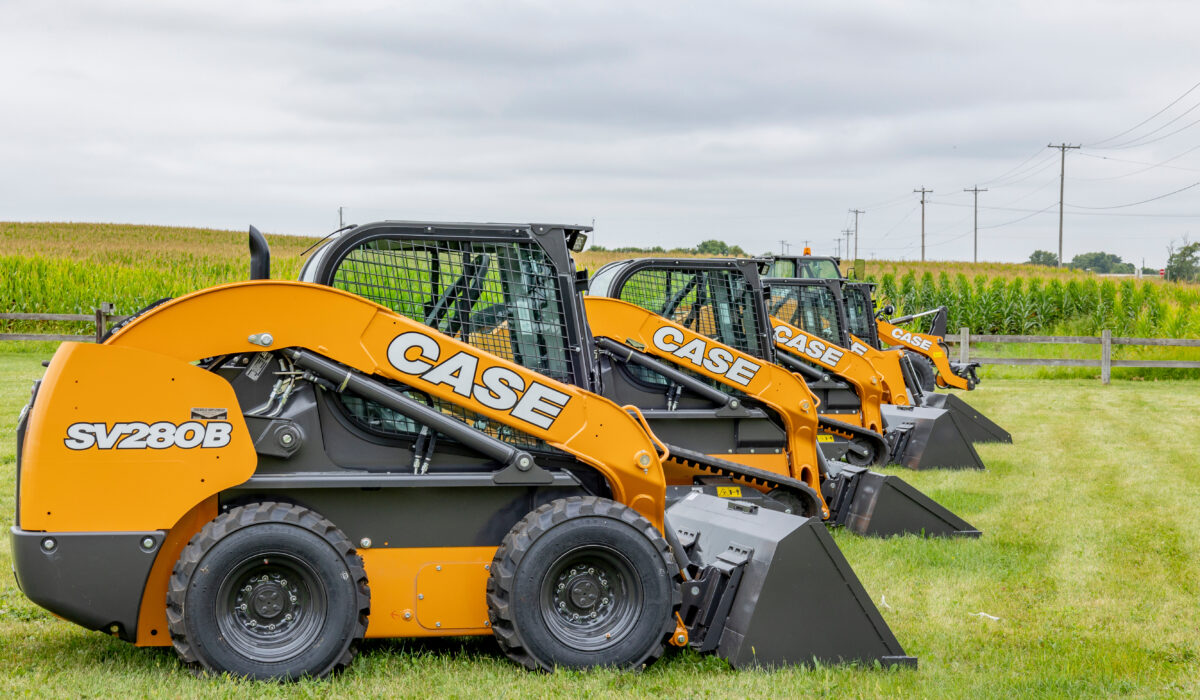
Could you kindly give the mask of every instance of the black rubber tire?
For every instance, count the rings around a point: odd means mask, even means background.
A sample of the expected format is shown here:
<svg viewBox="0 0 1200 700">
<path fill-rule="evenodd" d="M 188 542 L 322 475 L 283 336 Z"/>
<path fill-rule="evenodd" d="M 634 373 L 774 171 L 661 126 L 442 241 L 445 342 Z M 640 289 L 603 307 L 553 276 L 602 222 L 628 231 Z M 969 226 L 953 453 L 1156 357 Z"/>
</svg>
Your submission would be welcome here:
<svg viewBox="0 0 1200 700">
<path fill-rule="evenodd" d="M 571 497 L 550 502 L 527 515 L 505 537 L 494 558 L 487 586 L 489 617 L 496 640 L 509 657 L 529 670 L 553 671 L 557 668 L 613 667 L 623 669 L 642 669 L 662 655 L 665 641 L 675 628 L 675 614 L 680 604 L 679 570 L 661 533 L 639 513 L 612 500 L 595 497 Z M 582 620 L 568 620 L 573 615 L 583 614 Z M 598 613 L 594 623 L 587 618 Z"/>
<path fill-rule="evenodd" d="M 184 548 L 169 580 L 167 600 L 168 625 L 173 645 L 183 661 L 206 671 L 260 680 L 288 680 L 324 677 L 350 663 L 367 626 L 370 595 L 363 563 L 346 536 L 334 524 L 314 511 L 293 504 L 268 502 L 238 506 L 205 525 Z"/>
<path fill-rule="evenodd" d="M 921 389 L 926 392 L 932 392 L 937 389 L 936 376 L 936 370 L 931 360 L 924 356 L 914 353 L 910 353 L 912 364 L 917 381 Z"/>
</svg>

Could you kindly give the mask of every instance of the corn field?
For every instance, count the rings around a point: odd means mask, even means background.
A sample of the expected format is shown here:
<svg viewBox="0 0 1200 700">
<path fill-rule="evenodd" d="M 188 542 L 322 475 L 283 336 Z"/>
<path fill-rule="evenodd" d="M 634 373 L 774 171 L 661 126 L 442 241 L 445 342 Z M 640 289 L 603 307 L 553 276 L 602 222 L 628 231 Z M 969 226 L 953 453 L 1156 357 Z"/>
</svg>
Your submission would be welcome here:
<svg viewBox="0 0 1200 700">
<path fill-rule="evenodd" d="M 245 232 L 132 225 L 63 223 L 0 223 L 0 312 L 89 314 L 102 301 L 114 302 L 118 313 L 131 313 L 160 299 L 248 278 L 249 256 Z M 1173 283 L 1100 280 L 1084 272 L 1021 265 L 950 263 L 920 263 L 870 261 L 868 269 L 881 303 L 893 302 L 901 314 L 947 305 L 951 333 L 964 325 L 976 333 L 1094 335 L 1106 327 L 1119 336 L 1160 337 L 1200 337 L 1200 314 L 1192 311 L 1200 301 L 1200 286 Z M 270 234 L 273 278 L 295 279 L 304 261 L 302 254 L 317 238 Z M 88 332 L 87 324 L 0 321 L 0 332 Z M 608 262 L 637 254 L 587 251 L 576 256 L 580 266 L 594 271 Z"/>
</svg>

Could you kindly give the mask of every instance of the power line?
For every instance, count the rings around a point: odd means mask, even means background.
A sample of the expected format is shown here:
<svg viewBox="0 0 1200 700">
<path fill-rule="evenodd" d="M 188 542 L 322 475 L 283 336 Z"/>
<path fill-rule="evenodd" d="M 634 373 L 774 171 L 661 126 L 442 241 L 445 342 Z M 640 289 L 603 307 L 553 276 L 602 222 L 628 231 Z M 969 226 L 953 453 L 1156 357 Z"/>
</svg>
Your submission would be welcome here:
<svg viewBox="0 0 1200 700">
<path fill-rule="evenodd" d="M 1200 87 L 1200 82 L 1198 82 L 1173 101 L 1157 112 L 1141 122 L 1130 128 L 1113 136 L 1101 140 L 1088 145 L 1088 147 L 1093 147 L 1124 136 L 1146 124 L 1165 112 L 1179 102 L 1189 94 Z"/>
<path fill-rule="evenodd" d="M 1198 108 L 1200 108 L 1200 101 L 1198 103 L 1157 128 L 1148 133 L 1124 143 L 1106 147 L 1102 150 L 1113 150 L 1142 145 L 1155 142 L 1160 139 L 1148 141 L 1142 141 L 1144 139 L 1162 130 Z M 1179 132 L 1177 131 L 1162 137 L 1163 138 Z M 1183 129 L 1186 129 L 1197 122 L 1194 122 Z M 1143 143 L 1136 143 L 1140 141 Z"/>
<path fill-rule="evenodd" d="M 1142 169 L 1120 175 L 1100 178 L 1073 178 L 1077 180 L 1095 181 L 1113 180 L 1140 174 L 1159 167 L 1190 172 L 1200 172 L 1200 169 L 1166 165 L 1199 149 L 1199 144 L 1179 154 L 1158 163 L 1150 163 L 1093 154 L 1081 151 L 1079 155 L 1096 159 L 1109 160 L 1117 162 L 1148 166 Z"/>
<path fill-rule="evenodd" d="M 1025 216 L 999 224 L 981 227 L 985 229 L 985 230 L 999 228 L 1020 222 L 1028 219 L 1040 214 L 1049 212 L 1056 205 L 1052 203 L 1045 208 L 1041 210 L 1031 212 Z"/>
<path fill-rule="evenodd" d="M 1157 138 L 1125 146 L 1123 148 L 1143 146 L 1159 142 L 1184 131 L 1200 123 L 1200 119 L 1198 119 L 1176 130 Z M 1118 148 L 1116 147 L 1111 147 L 1112 151 Z"/>
<path fill-rule="evenodd" d="M 1040 148 L 1032 154 L 1032 155 L 1013 168 L 999 176 L 995 177 L 990 180 L 986 180 L 983 184 L 990 184 L 1006 177 L 1011 173 L 1021 168 L 1026 164 L 1033 160 L 1040 154 L 1045 154 Z"/>
<path fill-rule="evenodd" d="M 1181 188 L 1149 199 L 1131 203 L 1119 205 L 1100 207 L 1094 207 L 1078 205 L 1068 205 L 1074 208 L 1093 210 L 1107 210 L 1125 208 L 1139 205 L 1159 200 L 1182 192 L 1193 188 L 1200 185 L 1200 181 Z"/>
</svg>

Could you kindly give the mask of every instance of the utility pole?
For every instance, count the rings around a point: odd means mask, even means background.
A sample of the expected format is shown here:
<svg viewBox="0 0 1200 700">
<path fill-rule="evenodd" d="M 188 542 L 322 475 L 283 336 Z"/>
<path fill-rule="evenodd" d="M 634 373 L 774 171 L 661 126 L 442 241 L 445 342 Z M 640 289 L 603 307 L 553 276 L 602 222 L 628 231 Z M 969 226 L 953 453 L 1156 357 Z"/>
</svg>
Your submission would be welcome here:
<svg viewBox="0 0 1200 700">
<path fill-rule="evenodd" d="M 848 228 L 842 230 L 842 234 L 844 235 L 846 239 L 845 252 L 847 256 L 851 253 L 850 238 L 854 230 Z"/>
<path fill-rule="evenodd" d="M 1067 149 L 1080 149 L 1079 145 L 1070 145 L 1063 143 L 1059 145 L 1048 144 L 1048 148 L 1059 148 L 1061 153 L 1060 178 L 1060 198 L 1058 254 L 1058 266 L 1062 268 L 1063 262 L 1063 198 L 1065 182 L 1065 154 Z"/>
<path fill-rule="evenodd" d="M 840 259 L 841 257 L 841 237 L 839 236 L 834 240 L 837 246 L 837 250 L 836 257 Z"/>
<path fill-rule="evenodd" d="M 858 259 L 858 216 L 866 212 L 862 210 L 852 209 L 847 211 L 855 215 L 854 228 L 854 259 Z M 846 253 L 849 254 L 849 248 Z"/>
<path fill-rule="evenodd" d="M 344 207 L 339 205 L 338 209 L 339 221 L 339 229 L 344 228 L 343 211 Z"/>
<path fill-rule="evenodd" d="M 981 189 L 976 186 L 970 189 L 964 188 L 963 192 L 972 192 L 974 195 L 974 262 L 978 263 L 978 193 L 989 191 L 985 188 Z"/>
<path fill-rule="evenodd" d="M 781 255 L 786 255 L 786 248 L 791 246 L 786 240 L 780 240 L 778 241 L 781 245 Z"/>
<path fill-rule="evenodd" d="M 913 192 L 921 194 L 921 200 L 920 201 L 922 213 L 921 218 L 921 261 L 925 262 L 925 206 L 926 202 L 925 195 L 934 191 L 930 189 L 927 189 L 922 186 L 920 189 L 914 189 Z"/>
</svg>

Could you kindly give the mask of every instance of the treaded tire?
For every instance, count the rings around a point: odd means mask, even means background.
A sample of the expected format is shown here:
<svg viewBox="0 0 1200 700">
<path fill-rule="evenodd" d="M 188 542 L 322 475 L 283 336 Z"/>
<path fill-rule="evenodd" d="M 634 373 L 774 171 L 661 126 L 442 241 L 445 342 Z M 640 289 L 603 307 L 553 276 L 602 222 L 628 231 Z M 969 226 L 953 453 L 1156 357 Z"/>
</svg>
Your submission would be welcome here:
<svg viewBox="0 0 1200 700">
<path fill-rule="evenodd" d="M 652 663 L 663 654 L 664 642 L 676 627 L 674 615 L 680 604 L 679 572 L 665 539 L 651 523 L 631 508 L 607 499 L 595 497 L 571 497 L 550 502 L 525 516 L 505 537 L 494 558 L 487 586 L 488 611 L 496 641 L 509 657 L 529 670 L 604 667 L 638 670 Z M 574 613 L 583 619 L 569 619 Z"/>
<path fill-rule="evenodd" d="M 259 680 L 292 680 L 304 677 L 321 678 L 349 664 L 367 627 L 370 595 L 363 563 L 346 536 L 331 522 L 312 510 L 294 504 L 267 502 L 239 506 L 207 523 L 185 546 L 168 583 L 167 616 L 172 642 L 182 660 L 203 670 Z"/>
<path fill-rule="evenodd" d="M 914 353 L 910 353 L 913 367 L 917 382 L 922 390 L 926 392 L 932 392 L 937 389 L 936 376 L 936 370 L 931 360 L 924 356 Z"/>
</svg>

